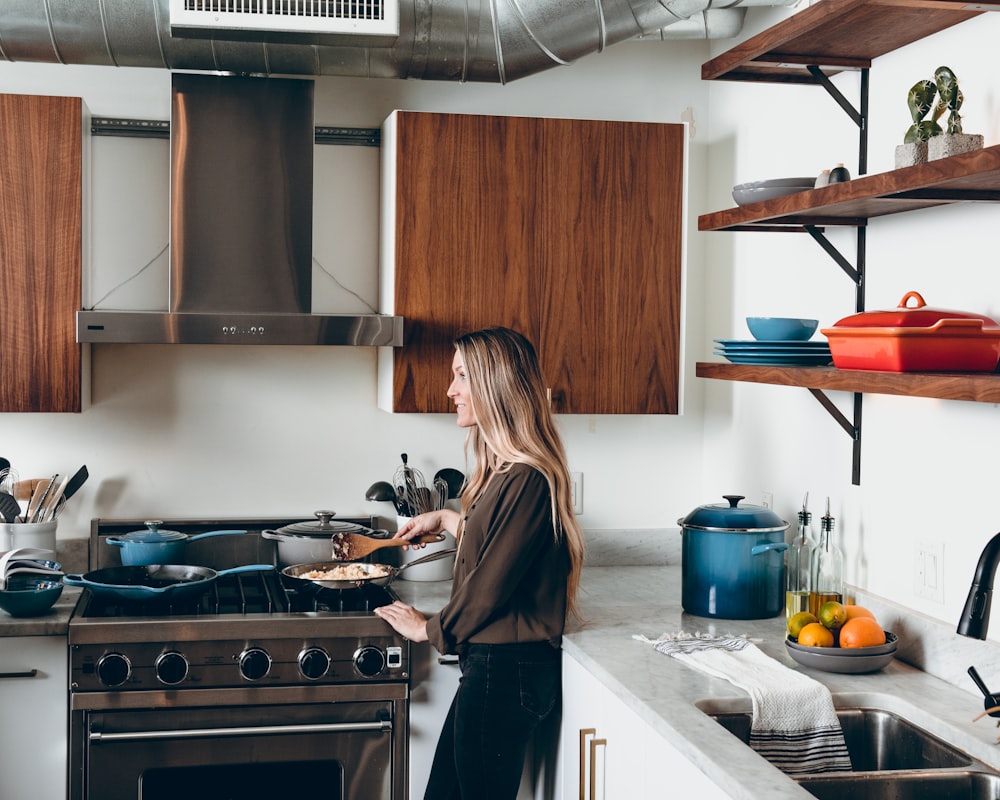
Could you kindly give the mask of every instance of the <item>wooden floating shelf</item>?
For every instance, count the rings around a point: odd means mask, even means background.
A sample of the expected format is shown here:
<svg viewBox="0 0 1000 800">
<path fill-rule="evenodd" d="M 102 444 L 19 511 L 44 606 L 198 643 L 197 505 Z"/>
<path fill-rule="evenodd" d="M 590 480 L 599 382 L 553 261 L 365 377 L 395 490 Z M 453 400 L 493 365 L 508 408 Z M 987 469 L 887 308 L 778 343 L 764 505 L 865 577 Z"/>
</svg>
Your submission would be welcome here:
<svg viewBox="0 0 1000 800">
<path fill-rule="evenodd" d="M 822 0 L 734 47 L 703 65 L 701 78 L 708 80 L 817 84 L 817 78 L 807 70 L 807 66 L 820 66 L 828 76 L 847 69 L 867 69 L 875 58 L 992 10 L 1000 10 L 1000 0 L 978 0 L 973 3 L 960 0 Z"/>
<path fill-rule="evenodd" d="M 710 362 L 697 362 L 696 375 L 701 378 L 802 387 L 811 389 L 843 391 L 857 393 L 880 394 L 992 403 L 1000 403 L 1000 373 L 905 373 L 859 370 L 843 370 L 832 367 L 793 367 L 750 365 Z"/>
</svg>

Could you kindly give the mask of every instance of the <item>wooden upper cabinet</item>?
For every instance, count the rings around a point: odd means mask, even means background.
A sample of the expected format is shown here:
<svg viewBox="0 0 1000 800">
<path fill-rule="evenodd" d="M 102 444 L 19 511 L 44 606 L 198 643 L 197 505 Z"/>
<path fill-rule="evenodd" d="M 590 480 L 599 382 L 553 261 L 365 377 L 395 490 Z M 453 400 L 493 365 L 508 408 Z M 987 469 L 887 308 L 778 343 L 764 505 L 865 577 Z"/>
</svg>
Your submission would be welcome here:
<svg viewBox="0 0 1000 800">
<path fill-rule="evenodd" d="M 4 278 L 0 301 L 0 318 L 3 322 L 0 350 L 3 377 L 0 381 L 0 412 L 80 412 L 82 403 L 82 350 L 75 337 L 75 315 L 80 306 L 82 263 L 82 208 L 84 104 L 80 98 L 0 95 L 0 269 Z"/>
<path fill-rule="evenodd" d="M 680 336 L 680 301 L 683 213 L 684 127 L 680 125 L 395 112 L 384 128 L 384 194 L 383 280 L 391 312 L 404 317 L 404 345 L 391 353 L 391 409 L 400 412 L 451 412 L 447 391 L 455 336 L 465 331 L 502 324 L 522 331 L 536 344 L 556 412 L 596 414 L 677 413 Z"/>
</svg>

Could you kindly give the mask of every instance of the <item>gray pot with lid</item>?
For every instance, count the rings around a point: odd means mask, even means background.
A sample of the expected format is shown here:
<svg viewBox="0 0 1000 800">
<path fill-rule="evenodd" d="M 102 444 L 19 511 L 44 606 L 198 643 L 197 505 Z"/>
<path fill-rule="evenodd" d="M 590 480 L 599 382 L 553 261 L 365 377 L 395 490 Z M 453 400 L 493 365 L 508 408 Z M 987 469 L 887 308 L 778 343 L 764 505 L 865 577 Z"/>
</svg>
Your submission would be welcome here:
<svg viewBox="0 0 1000 800">
<path fill-rule="evenodd" d="M 324 510 L 314 512 L 316 519 L 292 523 L 275 530 L 265 530 L 260 533 L 263 538 L 277 541 L 277 552 L 279 563 L 284 566 L 330 560 L 332 556 L 332 537 L 337 534 L 350 533 L 381 538 L 387 535 L 387 531 L 372 529 L 356 523 L 335 519 L 336 512 Z"/>
</svg>

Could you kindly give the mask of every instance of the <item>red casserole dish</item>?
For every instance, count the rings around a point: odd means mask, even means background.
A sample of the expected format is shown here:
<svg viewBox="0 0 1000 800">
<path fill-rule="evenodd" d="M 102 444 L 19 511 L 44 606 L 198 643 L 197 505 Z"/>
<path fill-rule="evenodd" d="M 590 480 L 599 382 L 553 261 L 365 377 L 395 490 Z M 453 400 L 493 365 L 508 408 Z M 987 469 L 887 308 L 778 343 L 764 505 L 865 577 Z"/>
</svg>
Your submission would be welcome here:
<svg viewBox="0 0 1000 800">
<path fill-rule="evenodd" d="M 928 307 L 918 292 L 908 292 L 895 310 L 858 313 L 838 321 L 833 327 L 820 330 L 828 338 L 833 362 L 836 368 L 898 372 L 935 371 L 994 372 L 1000 360 L 1000 324 L 988 317 L 976 314 Z"/>
</svg>

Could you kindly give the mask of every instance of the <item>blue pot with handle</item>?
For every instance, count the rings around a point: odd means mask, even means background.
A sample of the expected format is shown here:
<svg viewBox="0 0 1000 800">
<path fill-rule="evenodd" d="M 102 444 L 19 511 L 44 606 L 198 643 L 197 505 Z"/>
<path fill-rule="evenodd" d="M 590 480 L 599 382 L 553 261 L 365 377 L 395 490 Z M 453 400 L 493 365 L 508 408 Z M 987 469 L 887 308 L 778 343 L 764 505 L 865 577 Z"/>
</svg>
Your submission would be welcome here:
<svg viewBox="0 0 1000 800">
<path fill-rule="evenodd" d="M 201 539 L 216 536 L 246 534 L 246 530 L 221 530 L 192 535 L 161 529 L 162 521 L 151 520 L 145 522 L 146 530 L 129 532 L 119 537 L 112 536 L 105 539 L 108 545 L 121 548 L 121 561 L 123 566 L 144 566 L 160 564 L 186 564 L 185 556 L 187 543 Z"/>
<path fill-rule="evenodd" d="M 784 537 L 789 524 L 767 507 L 739 503 L 745 497 L 738 495 L 724 495 L 725 503 L 702 505 L 678 521 L 682 536 L 682 606 L 685 612 L 698 616 L 727 619 L 761 619 L 773 617 L 783 612 L 785 604 L 785 578 L 784 551 L 789 549 Z"/>
</svg>

